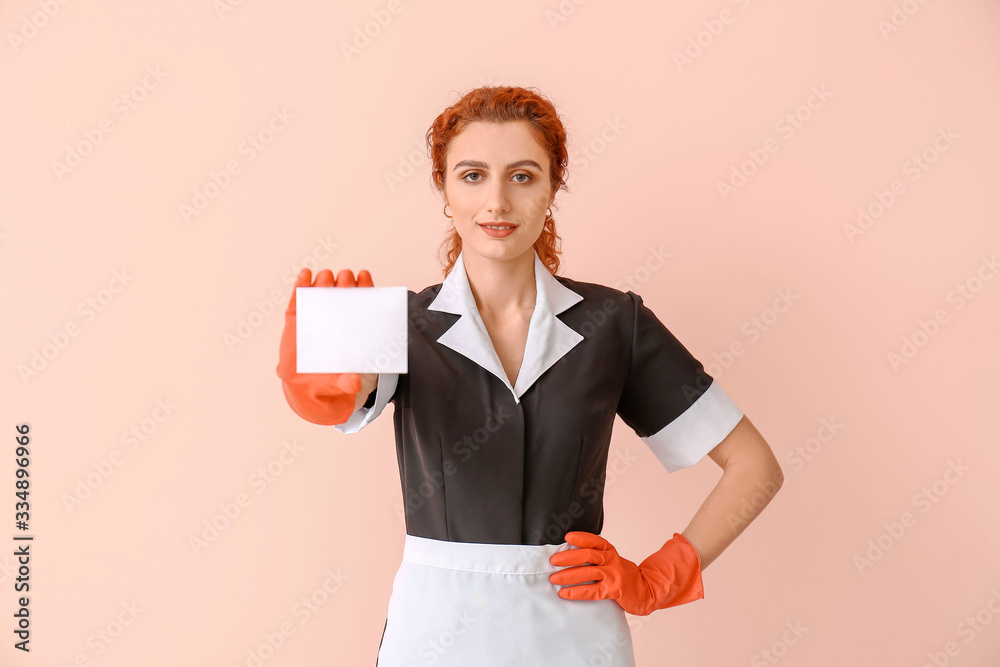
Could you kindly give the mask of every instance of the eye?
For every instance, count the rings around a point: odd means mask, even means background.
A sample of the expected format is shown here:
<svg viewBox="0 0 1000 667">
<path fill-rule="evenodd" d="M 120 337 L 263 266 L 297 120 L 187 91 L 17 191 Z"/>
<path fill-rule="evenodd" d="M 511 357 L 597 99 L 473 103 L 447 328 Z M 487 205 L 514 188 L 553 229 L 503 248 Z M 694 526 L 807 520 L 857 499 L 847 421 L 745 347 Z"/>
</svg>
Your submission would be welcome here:
<svg viewBox="0 0 1000 667">
<path fill-rule="evenodd" d="M 477 171 L 473 171 L 464 175 L 460 180 L 470 183 L 480 182 L 482 179 L 482 174 Z M 515 182 L 519 184 L 526 184 L 534 179 L 532 175 L 524 172 L 519 172 L 511 178 L 517 179 L 517 177 L 524 177 L 523 180 L 516 180 Z M 471 179 L 470 181 L 469 176 L 476 176 L 481 178 Z"/>
</svg>

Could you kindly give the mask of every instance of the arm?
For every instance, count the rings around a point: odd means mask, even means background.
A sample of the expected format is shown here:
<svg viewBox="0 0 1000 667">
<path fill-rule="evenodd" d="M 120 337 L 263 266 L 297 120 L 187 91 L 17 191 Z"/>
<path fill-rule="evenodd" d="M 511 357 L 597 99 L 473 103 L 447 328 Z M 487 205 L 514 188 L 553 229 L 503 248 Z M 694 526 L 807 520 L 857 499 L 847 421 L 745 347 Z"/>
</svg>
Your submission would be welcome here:
<svg viewBox="0 0 1000 667">
<path fill-rule="evenodd" d="M 782 473 L 769 447 L 746 416 L 698 362 L 643 303 L 640 296 L 629 292 L 635 306 L 631 356 L 626 383 L 618 403 L 618 415 L 640 435 L 670 472 L 692 465 L 708 454 L 725 472 L 683 533 L 675 533 L 659 550 L 638 564 L 621 557 L 615 548 L 602 536 L 577 530 L 566 533 L 565 541 L 579 548 L 559 551 L 549 559 L 554 566 L 568 566 L 550 576 L 551 583 L 565 586 L 557 592 L 562 598 L 584 600 L 615 599 L 626 612 L 639 615 L 704 598 L 701 571 L 719 555 L 763 509 L 783 483 Z M 708 378 L 713 382 L 699 394 L 690 392 Z"/>
<path fill-rule="evenodd" d="M 626 612 L 645 616 L 653 611 L 704 598 L 701 571 L 723 551 L 762 510 L 782 485 L 782 473 L 768 445 L 744 415 L 730 433 L 708 455 L 724 470 L 723 477 L 707 498 L 683 534 L 677 533 L 656 552 L 638 565 L 621 557 L 613 546 L 602 536 L 580 531 L 566 533 L 566 540 L 579 548 L 559 551 L 549 559 L 554 566 L 571 566 L 550 575 L 551 583 L 566 586 L 557 592 L 561 598 L 583 600 L 615 599 Z"/>
<path fill-rule="evenodd" d="M 707 455 L 724 470 L 721 479 L 707 497 L 682 534 L 699 552 L 703 570 L 725 550 L 760 513 L 783 485 L 783 473 L 768 444 L 745 415 L 730 434 Z"/>
</svg>

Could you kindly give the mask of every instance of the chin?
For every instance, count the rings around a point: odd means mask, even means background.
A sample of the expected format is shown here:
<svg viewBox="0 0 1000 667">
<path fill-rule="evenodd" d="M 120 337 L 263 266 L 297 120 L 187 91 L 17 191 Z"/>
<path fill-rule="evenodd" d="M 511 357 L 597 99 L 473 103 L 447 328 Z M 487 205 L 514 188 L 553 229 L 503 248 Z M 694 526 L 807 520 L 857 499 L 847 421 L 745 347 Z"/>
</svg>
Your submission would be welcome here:
<svg viewBox="0 0 1000 667">
<path fill-rule="evenodd" d="M 499 241 L 492 243 L 486 243 L 466 244 L 463 240 L 463 250 L 470 250 L 480 256 L 491 259 L 502 260 L 507 260 L 516 258 L 526 252 L 530 252 L 533 244 L 526 245 L 524 244 L 507 244 Z"/>
</svg>

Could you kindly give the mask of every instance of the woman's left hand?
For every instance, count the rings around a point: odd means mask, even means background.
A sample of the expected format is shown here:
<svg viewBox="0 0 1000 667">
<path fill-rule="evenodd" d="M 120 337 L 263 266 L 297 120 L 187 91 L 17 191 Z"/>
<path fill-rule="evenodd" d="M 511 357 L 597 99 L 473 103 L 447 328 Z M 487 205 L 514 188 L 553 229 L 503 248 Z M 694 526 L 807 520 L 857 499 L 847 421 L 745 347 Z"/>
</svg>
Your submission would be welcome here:
<svg viewBox="0 0 1000 667">
<path fill-rule="evenodd" d="M 566 586 L 557 591 L 561 598 L 575 600 L 616 600 L 625 611 L 635 615 L 648 615 L 653 611 L 704 598 L 699 553 L 688 540 L 677 533 L 657 552 L 638 565 L 619 555 L 613 545 L 601 536 L 581 531 L 571 531 L 566 534 L 565 541 L 580 548 L 560 551 L 550 558 L 550 564 L 557 566 L 571 566 L 550 575 L 550 583 Z"/>
</svg>

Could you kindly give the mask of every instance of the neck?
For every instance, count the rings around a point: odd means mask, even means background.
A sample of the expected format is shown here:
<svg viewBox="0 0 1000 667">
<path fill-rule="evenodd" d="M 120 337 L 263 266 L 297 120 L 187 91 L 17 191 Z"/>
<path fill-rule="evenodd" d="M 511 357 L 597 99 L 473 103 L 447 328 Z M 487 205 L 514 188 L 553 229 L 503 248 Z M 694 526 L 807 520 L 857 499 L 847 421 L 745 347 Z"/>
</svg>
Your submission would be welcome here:
<svg viewBox="0 0 1000 667">
<path fill-rule="evenodd" d="M 481 314 L 487 316 L 503 316 L 533 311 L 536 303 L 536 287 L 534 271 L 534 251 L 530 248 L 525 252 L 514 258 L 501 260 L 482 257 L 474 253 L 462 254 L 471 289 Z"/>
</svg>

